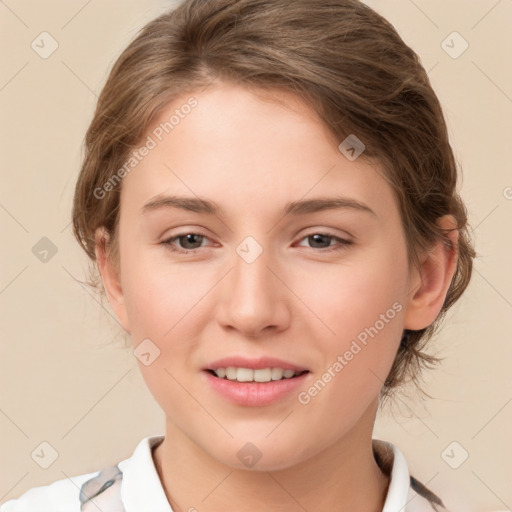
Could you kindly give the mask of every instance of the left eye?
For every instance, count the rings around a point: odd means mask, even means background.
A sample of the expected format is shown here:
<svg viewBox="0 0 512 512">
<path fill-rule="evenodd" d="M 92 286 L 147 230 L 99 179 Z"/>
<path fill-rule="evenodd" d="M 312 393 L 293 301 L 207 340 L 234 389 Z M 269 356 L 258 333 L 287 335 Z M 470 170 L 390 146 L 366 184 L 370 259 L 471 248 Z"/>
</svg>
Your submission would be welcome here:
<svg viewBox="0 0 512 512">
<path fill-rule="evenodd" d="M 194 233 L 190 232 L 177 235 L 162 242 L 165 245 L 172 251 L 185 253 L 189 253 L 203 246 L 202 242 L 209 239 L 207 237 L 198 233 Z M 304 237 L 300 240 L 307 240 L 311 243 L 321 245 L 310 247 L 314 249 L 321 249 L 321 252 L 326 252 L 334 250 L 341 250 L 352 244 L 352 242 L 330 234 L 314 233 Z M 335 241 L 339 243 L 333 245 L 329 241 Z M 178 242 L 182 247 L 176 246 L 174 242 Z M 325 244 L 327 239 L 327 246 Z"/>
<path fill-rule="evenodd" d="M 322 253 L 334 250 L 341 250 L 352 244 L 353 242 L 341 238 L 330 234 L 315 233 L 305 236 L 302 240 L 314 241 L 313 244 L 319 243 L 322 245 L 326 240 L 333 240 L 339 243 L 336 245 L 332 245 L 327 241 L 327 246 L 313 247 L 314 248 L 323 249 Z"/>
</svg>

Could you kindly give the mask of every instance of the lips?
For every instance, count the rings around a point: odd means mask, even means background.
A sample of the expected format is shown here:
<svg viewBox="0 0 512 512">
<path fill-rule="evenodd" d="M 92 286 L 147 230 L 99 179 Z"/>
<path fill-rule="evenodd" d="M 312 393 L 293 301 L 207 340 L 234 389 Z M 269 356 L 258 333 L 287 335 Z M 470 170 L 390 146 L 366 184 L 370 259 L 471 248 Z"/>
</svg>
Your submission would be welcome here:
<svg viewBox="0 0 512 512">
<path fill-rule="evenodd" d="M 250 359 L 243 357 L 232 356 L 216 360 L 208 364 L 203 370 L 209 370 L 214 371 L 220 368 L 229 368 L 227 367 L 254 369 L 252 370 L 271 368 L 280 368 L 284 370 L 292 370 L 297 373 L 301 373 L 309 370 L 305 367 L 280 359 L 271 357 L 263 357 Z"/>
<path fill-rule="evenodd" d="M 256 407 L 267 406 L 288 396 L 303 385 L 310 372 L 307 368 L 278 358 L 264 357 L 252 359 L 234 356 L 220 359 L 212 362 L 203 368 L 203 374 L 207 384 L 220 396 L 237 405 L 242 406 Z"/>
</svg>

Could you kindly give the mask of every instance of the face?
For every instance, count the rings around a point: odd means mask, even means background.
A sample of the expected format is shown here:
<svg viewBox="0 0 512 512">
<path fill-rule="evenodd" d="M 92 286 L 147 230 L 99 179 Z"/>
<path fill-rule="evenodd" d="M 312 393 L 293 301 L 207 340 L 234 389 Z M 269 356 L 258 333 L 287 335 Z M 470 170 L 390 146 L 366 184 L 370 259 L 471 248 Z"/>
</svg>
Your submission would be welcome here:
<svg viewBox="0 0 512 512">
<path fill-rule="evenodd" d="M 264 455 L 257 468 L 276 469 L 294 465 L 325 450 L 364 424 L 371 424 L 379 393 L 396 355 L 411 294 L 405 240 L 397 204 L 380 167 L 360 157 L 351 162 L 337 147 L 341 141 L 335 141 L 313 111 L 289 92 L 259 93 L 223 83 L 177 99 L 164 110 L 147 133 L 148 152 L 123 180 L 119 232 L 120 268 L 119 292 L 109 297 L 126 330 L 132 334 L 135 351 L 145 354 L 138 363 L 149 389 L 166 414 L 168 422 L 212 458 L 234 467 L 242 467 L 239 450 L 249 441 Z M 217 376 L 211 371 L 229 367 L 249 370 L 227 370 L 230 378 L 266 380 L 280 377 L 279 368 L 297 371 L 293 377 L 267 382 L 239 382 Z M 162 134 L 162 125 L 179 109 L 170 131 Z M 191 96 L 196 100 L 194 108 L 183 108 Z"/>
</svg>

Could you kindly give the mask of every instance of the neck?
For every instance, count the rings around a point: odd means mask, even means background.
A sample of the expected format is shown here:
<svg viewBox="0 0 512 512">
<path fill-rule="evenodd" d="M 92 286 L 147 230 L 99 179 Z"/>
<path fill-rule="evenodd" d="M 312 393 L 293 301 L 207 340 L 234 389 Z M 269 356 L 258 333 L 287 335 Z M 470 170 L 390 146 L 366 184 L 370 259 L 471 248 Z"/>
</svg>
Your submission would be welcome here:
<svg viewBox="0 0 512 512">
<path fill-rule="evenodd" d="M 227 509 L 255 512 L 265 508 L 278 512 L 331 510 L 335 511 L 362 510 L 369 512 L 381 512 L 385 501 L 389 480 L 376 463 L 373 453 L 371 436 L 375 414 L 372 421 L 365 421 L 336 442 L 318 453 L 289 468 L 276 471 L 243 470 L 227 466 L 212 458 L 172 423 L 167 422 L 165 440 L 153 450 L 153 459 L 165 492 L 174 512 L 223 512 Z"/>
</svg>

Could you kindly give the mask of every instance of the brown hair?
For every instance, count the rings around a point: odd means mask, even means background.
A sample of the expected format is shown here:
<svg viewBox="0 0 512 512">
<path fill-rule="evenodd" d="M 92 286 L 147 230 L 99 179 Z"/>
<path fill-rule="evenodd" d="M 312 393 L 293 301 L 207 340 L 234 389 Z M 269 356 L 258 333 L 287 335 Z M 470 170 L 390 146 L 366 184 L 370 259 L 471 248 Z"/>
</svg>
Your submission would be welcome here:
<svg viewBox="0 0 512 512">
<path fill-rule="evenodd" d="M 469 283 L 475 253 L 468 231 L 466 209 L 457 192 L 457 169 L 441 107 L 417 54 L 404 43 L 391 24 L 370 8 L 356 0 L 186 0 L 177 8 L 164 14 L 147 24 L 116 61 L 99 98 L 95 114 L 86 135 L 84 160 L 76 186 L 72 216 L 75 236 L 95 266 L 95 229 L 104 225 L 109 236 L 106 246 L 114 262 L 118 261 L 116 237 L 119 214 L 121 183 L 102 197 L 95 193 L 119 172 L 162 108 L 175 97 L 192 92 L 217 80 L 263 89 L 281 88 L 298 94 L 313 107 L 339 143 L 353 133 L 366 145 L 363 157 L 376 159 L 383 167 L 397 198 L 406 239 L 410 265 L 418 266 L 420 254 L 444 235 L 436 220 L 449 213 L 455 218 L 459 235 L 457 268 L 438 318 L 424 330 L 405 331 L 392 369 L 383 387 L 383 394 L 412 378 L 417 384 L 421 368 L 439 360 L 423 351 L 445 313 L 459 298 Z"/>
</svg>

